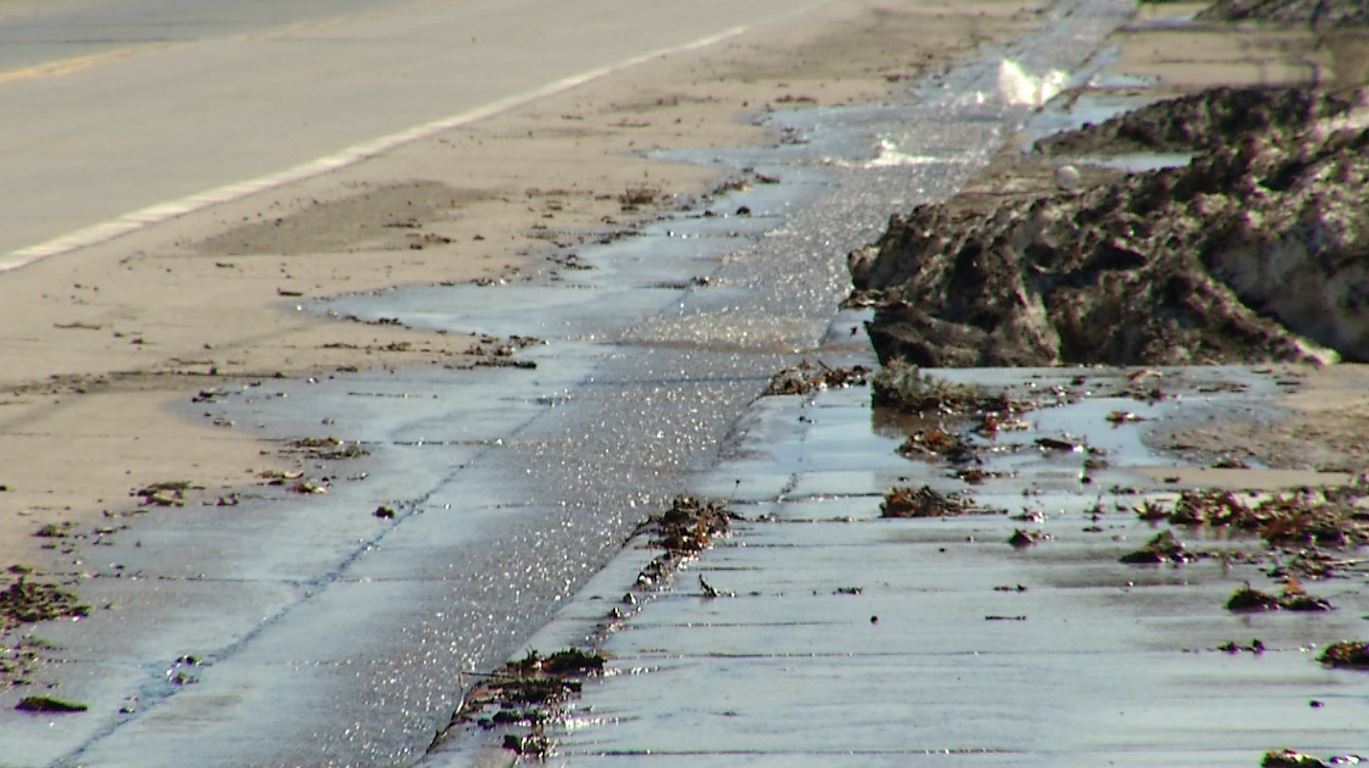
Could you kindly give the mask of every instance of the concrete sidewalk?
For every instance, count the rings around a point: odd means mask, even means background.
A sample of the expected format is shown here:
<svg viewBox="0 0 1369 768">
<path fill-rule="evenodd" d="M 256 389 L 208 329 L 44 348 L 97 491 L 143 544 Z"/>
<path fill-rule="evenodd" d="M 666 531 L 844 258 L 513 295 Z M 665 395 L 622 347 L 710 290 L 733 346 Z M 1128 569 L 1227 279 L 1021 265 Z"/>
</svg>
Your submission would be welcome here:
<svg viewBox="0 0 1369 768">
<path fill-rule="evenodd" d="M 1137 566 L 1118 562 L 1157 533 L 1130 509 L 1143 498 L 1172 499 L 1178 486 L 1149 480 L 1133 470 L 1171 463 L 1143 446 L 1142 432 L 1230 407 L 1260 408 L 1281 391 L 1271 378 L 1240 369 L 1196 368 L 1165 371 L 1171 398 L 1149 405 L 1126 398 L 1084 394 L 1115 391 L 1125 372 L 1113 369 L 944 372 L 960 378 L 1016 379 L 1016 394 L 1067 392 L 1077 402 L 1027 413 L 1034 429 L 998 437 L 1023 448 L 998 454 L 984 467 L 1016 472 L 968 490 L 944 465 L 904 459 L 894 452 L 902 436 L 879 427 L 865 387 L 759 400 L 743 420 L 744 436 L 731 459 L 693 484 L 700 495 L 731 497 L 746 521 L 608 632 L 597 646 L 609 657 L 607 676 L 589 679 L 563 724 L 547 730 L 557 743 L 553 765 L 976 766 L 1256 766 L 1266 751 L 1289 747 L 1324 758 L 1366 751 L 1369 674 L 1325 669 L 1314 660 L 1320 646 L 1365 635 L 1369 601 L 1363 571 L 1308 586 L 1339 608 L 1329 613 L 1235 614 L 1222 606 L 1243 580 L 1272 590 L 1257 538 L 1174 529 L 1190 548 L 1214 554 L 1187 565 Z M 583 643 L 600 628 L 651 553 L 642 535 L 529 645 L 545 652 Z M 931 519 L 880 519 L 881 496 L 894 484 L 973 492 L 976 501 L 1007 513 Z M 1040 450 L 1036 438 L 1067 434 L 1106 453 L 1111 466 L 1081 485 L 1083 453 Z M 1017 528 L 1052 537 L 1022 549 L 1007 543 Z M 1113 427 L 1105 417 L 1113 409 L 1134 411 L 1149 421 Z M 1257 637 L 1268 650 L 1259 655 L 1218 651 L 1223 643 L 1248 644 Z M 699 577 L 725 596 L 706 597 Z"/>
</svg>

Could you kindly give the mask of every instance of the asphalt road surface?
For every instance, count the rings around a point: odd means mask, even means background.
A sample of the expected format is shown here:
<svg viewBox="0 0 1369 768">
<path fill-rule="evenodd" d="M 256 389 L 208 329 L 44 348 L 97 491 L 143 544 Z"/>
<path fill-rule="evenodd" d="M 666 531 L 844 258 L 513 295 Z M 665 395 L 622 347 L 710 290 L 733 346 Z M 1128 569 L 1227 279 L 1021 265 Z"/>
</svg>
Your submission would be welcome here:
<svg viewBox="0 0 1369 768">
<path fill-rule="evenodd" d="M 824 4 L 789 0 L 576 0 L 235 0 L 0 0 L 0 270 L 93 242 L 192 208 L 337 166 L 428 130 L 570 85 L 605 68 L 628 66 L 641 57 L 731 34 L 736 28 Z"/>
</svg>

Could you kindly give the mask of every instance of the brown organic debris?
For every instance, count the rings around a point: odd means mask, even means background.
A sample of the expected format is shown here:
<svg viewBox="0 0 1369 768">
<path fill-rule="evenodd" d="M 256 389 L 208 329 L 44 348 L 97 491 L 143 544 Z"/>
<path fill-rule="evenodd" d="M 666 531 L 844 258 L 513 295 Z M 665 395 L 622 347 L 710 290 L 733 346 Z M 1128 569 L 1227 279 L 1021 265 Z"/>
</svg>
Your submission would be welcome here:
<svg viewBox="0 0 1369 768">
<path fill-rule="evenodd" d="M 1139 549 L 1124 555 L 1120 558 L 1120 562 L 1131 564 L 1157 564 L 1168 563 L 1181 564 L 1195 560 L 1199 557 L 1185 549 L 1185 545 L 1169 530 L 1165 530 L 1154 537 Z"/>
<path fill-rule="evenodd" d="M 1248 583 L 1236 591 L 1227 602 L 1226 607 L 1229 611 L 1245 612 L 1277 610 L 1280 606 L 1279 598 L 1274 595 L 1255 589 Z"/>
<path fill-rule="evenodd" d="M 894 360 L 885 363 L 872 379 L 873 403 L 877 406 L 893 407 L 908 413 L 954 415 L 966 415 L 978 412 L 991 412 L 1010 413 L 1015 409 L 1004 397 L 991 397 L 984 394 L 978 386 L 970 384 L 957 384 L 922 372 L 919 367 Z"/>
<path fill-rule="evenodd" d="M 1365 489 L 1359 486 L 1315 490 L 1305 489 L 1290 493 L 1276 493 L 1248 501 L 1229 491 L 1184 491 L 1165 519 L 1176 525 L 1228 526 L 1257 533 L 1272 546 L 1306 546 L 1317 545 L 1343 547 L 1369 544 L 1369 510 L 1364 507 Z M 1152 505 L 1141 515 L 1146 519 L 1158 519 L 1159 505 Z"/>
<path fill-rule="evenodd" d="M 973 505 L 970 499 L 958 493 L 942 493 L 926 485 L 916 489 L 906 486 L 896 486 L 887 493 L 881 505 L 881 518 L 912 518 L 949 517 L 970 514 L 989 514 L 997 511 Z"/>
<path fill-rule="evenodd" d="M 896 450 L 900 455 L 911 457 L 937 458 L 944 457 L 955 463 L 961 463 L 971 460 L 974 451 L 963 436 L 950 432 L 940 426 L 931 428 L 915 430 Z"/>
<path fill-rule="evenodd" d="M 1333 668 L 1355 669 L 1369 671 L 1369 642 L 1361 641 L 1343 641 L 1328 646 L 1318 658 L 1321 663 Z"/>
<path fill-rule="evenodd" d="M 1034 531 L 1022 529 L 1015 529 L 1014 534 L 1008 539 L 1008 543 L 1016 549 L 1022 549 L 1053 538 L 1051 534 L 1041 531 Z"/>
<path fill-rule="evenodd" d="M 784 395 L 806 395 L 816 390 L 857 386 L 863 386 L 867 383 L 870 373 L 869 369 L 859 365 L 848 367 L 831 367 L 818 360 L 815 366 L 805 360 L 796 365 L 785 368 L 773 375 L 769 384 L 763 394 L 767 396 Z"/>
<path fill-rule="evenodd" d="M 184 506 L 187 491 L 201 490 L 203 486 L 198 486 L 186 481 L 164 481 L 150 484 L 132 491 L 129 495 L 140 498 L 141 504 L 152 506 Z"/>
<path fill-rule="evenodd" d="M 1261 763 L 1262 768 L 1330 768 L 1334 765 L 1351 764 L 1352 762 L 1333 759 L 1329 762 L 1304 753 L 1289 749 L 1268 751 L 1264 756 Z M 1358 763 L 1359 759 L 1355 758 L 1353 762 Z"/>
<path fill-rule="evenodd" d="M 1263 654 L 1267 648 L 1263 642 L 1256 638 L 1246 645 L 1241 645 L 1234 641 L 1229 641 L 1217 647 L 1216 650 L 1235 655 L 1244 652 L 1251 653 L 1257 655 Z"/>
<path fill-rule="evenodd" d="M 289 442 L 286 447 L 286 452 L 298 454 L 308 459 L 325 461 L 354 459 L 366 456 L 369 452 L 358 442 L 348 442 L 336 437 L 329 436 L 320 438 L 302 438 Z"/>
<path fill-rule="evenodd" d="M 651 517 L 638 528 L 652 534 L 651 545 L 664 549 L 638 575 L 637 583 L 638 587 L 648 587 L 668 581 L 681 564 L 709 547 L 716 538 L 728 535 L 731 529 L 731 521 L 737 517 L 727 509 L 725 502 L 715 500 L 704 502 L 692 496 L 681 495 L 676 497 L 667 511 Z"/>
<path fill-rule="evenodd" d="M 682 495 L 675 498 L 670 509 L 660 515 L 651 518 L 647 524 L 654 526 L 658 536 L 652 541 L 653 546 L 661 547 L 677 557 L 686 557 L 695 555 L 708 547 L 715 538 L 729 534 L 732 516 L 723 502 L 717 501 L 702 502 L 695 497 Z"/>
<path fill-rule="evenodd" d="M 89 607 L 81 604 L 75 595 L 53 584 L 30 581 L 23 576 L 0 593 L 0 631 L 6 631 L 22 624 L 71 617 L 83 617 L 89 614 Z"/>
<path fill-rule="evenodd" d="M 569 648 L 544 656 L 534 649 L 522 658 L 509 662 L 482 681 L 465 697 L 460 708 L 453 717 L 452 723 L 474 723 L 484 730 L 519 727 L 527 730 L 509 730 L 504 735 L 503 746 L 517 754 L 544 757 L 551 754 L 555 744 L 544 733 L 544 726 L 558 718 L 566 701 L 582 691 L 584 678 L 602 674 L 606 661 L 602 654 L 577 648 Z"/>
<path fill-rule="evenodd" d="M 1232 612 L 1253 612 L 1279 610 L 1279 609 L 1300 612 L 1323 612 L 1332 610 L 1333 606 L 1328 600 L 1307 594 L 1296 578 L 1289 576 L 1283 595 L 1276 596 L 1253 588 L 1248 582 L 1234 593 L 1225 606 Z"/>
</svg>

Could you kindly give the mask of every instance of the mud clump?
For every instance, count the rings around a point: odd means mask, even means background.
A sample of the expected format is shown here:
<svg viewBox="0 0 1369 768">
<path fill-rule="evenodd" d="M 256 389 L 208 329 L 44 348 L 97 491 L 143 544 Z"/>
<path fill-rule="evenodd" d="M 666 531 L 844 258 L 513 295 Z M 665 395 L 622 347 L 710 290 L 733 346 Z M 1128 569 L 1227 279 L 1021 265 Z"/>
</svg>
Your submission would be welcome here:
<svg viewBox="0 0 1369 768">
<path fill-rule="evenodd" d="M 89 614 L 89 607 L 81 604 L 75 595 L 54 585 L 29 581 L 22 576 L 0 594 L 0 631 L 6 631 L 22 624 L 71 617 L 83 617 Z"/>
<path fill-rule="evenodd" d="M 1362 258 L 1369 216 L 1360 199 L 1369 179 L 1369 131 L 1324 116 L 1347 112 L 1351 102 L 1305 101 L 1286 91 L 1226 90 L 1201 102 L 1168 103 L 1139 123 L 1091 129 L 1094 139 L 1105 134 L 1168 146 L 1181 138 L 1199 143 L 1189 166 L 1131 175 L 1084 190 L 1031 199 L 1010 199 L 991 211 L 972 203 L 927 204 L 892 219 L 884 236 L 874 245 L 848 257 L 858 301 L 878 306 L 869 333 L 882 363 L 898 358 L 918 365 L 944 367 L 1080 364 L 1194 364 L 1269 361 L 1328 361 L 1338 353 L 1349 360 L 1369 360 L 1369 262 Z M 1264 125 L 1243 123 L 1231 116 L 1245 100 L 1266 103 Z"/>
</svg>

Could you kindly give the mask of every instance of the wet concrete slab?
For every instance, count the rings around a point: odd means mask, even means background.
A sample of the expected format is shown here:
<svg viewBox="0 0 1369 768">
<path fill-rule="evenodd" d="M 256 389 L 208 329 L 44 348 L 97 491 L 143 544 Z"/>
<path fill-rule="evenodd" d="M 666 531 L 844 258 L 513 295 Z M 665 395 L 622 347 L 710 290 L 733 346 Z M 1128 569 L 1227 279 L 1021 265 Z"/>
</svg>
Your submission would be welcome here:
<svg viewBox="0 0 1369 768">
<path fill-rule="evenodd" d="M 1121 0 L 1088 0 L 1057 9 L 1039 34 L 911 89 L 904 104 L 770 114 L 776 132 L 805 140 L 747 153 L 701 153 L 699 159 L 778 175 L 781 185 L 758 184 L 710 203 L 721 215 L 705 217 L 688 201 L 669 219 L 579 255 L 593 270 L 548 270 L 523 283 L 413 288 L 310 305 L 312 311 L 456 332 L 533 335 L 548 341 L 517 353 L 535 369 L 423 369 L 335 375 L 315 382 L 272 380 L 184 408 L 270 440 L 331 436 L 361 443 L 368 456 L 307 467 L 311 482 L 328 478 L 329 493 L 300 495 L 250 477 L 238 506 L 152 510 L 140 520 L 137 537 L 120 536 L 101 558 L 146 578 L 172 581 L 186 594 L 163 603 L 150 600 L 91 619 L 131 663 L 110 686 L 81 688 L 93 709 L 80 728 L 64 728 L 36 762 L 77 765 L 389 765 L 418 761 L 478 671 L 493 669 L 578 593 L 592 601 L 560 614 L 587 621 L 622 595 L 610 580 L 636 568 L 613 559 L 638 522 L 685 487 L 761 506 L 810 501 L 828 516 L 827 500 L 851 494 L 861 515 L 889 481 L 940 474 L 886 453 L 896 439 L 880 433 L 867 443 L 845 419 L 870 422 L 853 394 L 799 407 L 767 402 L 738 420 L 775 370 L 811 354 L 817 339 L 830 338 L 824 361 L 848 358 L 859 315 L 833 313 L 849 286 L 843 254 L 872 240 L 892 213 L 951 193 L 981 167 L 1032 109 L 991 99 L 1000 60 L 1007 55 L 1038 69 L 1071 68 L 1131 11 Z M 192 604 L 194 589 L 214 585 L 234 596 L 232 611 L 213 618 Z M 163 686 L 166 671 L 186 652 L 204 660 L 190 685 Z M 886 142 L 934 158 L 903 165 L 876 165 Z M 146 692 L 135 712 L 115 714 L 130 690 Z M 598 630 L 591 622 L 542 630 L 587 636 Z M 121 578 L 101 565 L 97 576 L 117 598 Z M 26 742 L 32 735 L 4 729 L 0 749 Z M 165 630 L 165 641 L 138 631 L 144 622 Z M 372 514 L 381 504 L 395 508 L 393 520 Z M 792 454 L 793 463 L 775 462 L 774 450 Z"/>
<path fill-rule="evenodd" d="M 1186 565 L 1134 566 L 1117 561 L 1159 530 L 1131 510 L 1140 497 L 1078 489 L 1024 494 L 1052 465 L 1046 457 L 1017 465 L 1016 492 L 986 492 L 978 500 L 1005 506 L 1005 513 L 922 520 L 880 519 L 878 506 L 888 475 L 845 470 L 851 455 L 892 454 L 892 438 L 876 433 L 865 389 L 761 400 L 741 423 L 773 425 L 749 431 L 735 451 L 748 457 L 724 463 L 699 484 L 719 489 L 757 469 L 792 481 L 776 493 L 739 493 L 732 507 L 747 519 L 596 645 L 610 657 L 608 675 L 589 681 L 554 732 L 559 744 L 553 764 L 576 765 L 883 765 L 1256 765 L 1265 750 L 1289 746 L 1326 755 L 1364 751 L 1362 723 L 1369 714 L 1369 677 L 1325 669 L 1313 660 L 1318 648 L 1335 639 L 1363 635 L 1369 603 L 1362 574 L 1308 586 L 1340 607 L 1331 613 L 1237 614 L 1223 609 L 1228 596 L 1246 579 L 1267 587 L 1265 547 L 1254 537 L 1176 528 L 1191 549 L 1212 555 Z M 1076 423 L 1092 445 L 1111 442 L 1115 460 L 1145 464 L 1158 458 L 1138 440 L 1115 440 L 1121 429 L 1067 411 L 1097 411 L 1085 402 L 1032 414 L 1045 424 Z M 1269 397 L 1278 388 L 1248 371 L 1228 371 L 1231 380 L 1251 380 L 1246 392 L 1199 393 L 1214 370 L 1167 371 L 1196 380 L 1166 418 L 1181 418 L 1232 397 L 1257 406 L 1250 389 Z M 532 642 L 543 649 L 574 638 L 609 609 L 602 600 L 583 595 Z M 642 564 L 650 553 L 632 547 L 600 579 L 631 585 L 631 563 Z M 1054 538 L 1017 550 L 1006 541 L 1021 526 L 1046 531 Z M 1014 375 L 1062 385 L 1074 374 L 1027 371 Z M 1261 654 L 1221 652 L 1220 644 L 1264 642 Z M 936 469 L 894 456 L 919 483 Z M 1023 510 L 1042 512 L 1040 523 L 1012 519 Z M 698 577 L 729 597 L 706 597 Z M 804 452 L 810 436 L 827 450 Z M 1172 497 L 1161 482 L 1146 492 Z M 848 454 L 828 443 L 837 433 Z M 1241 553 L 1258 553 L 1255 563 L 1244 564 Z"/>
</svg>

